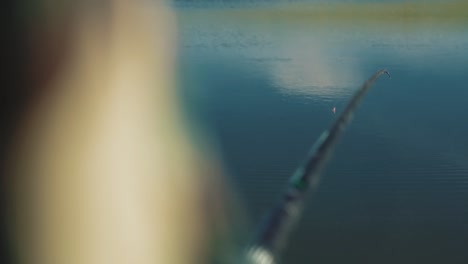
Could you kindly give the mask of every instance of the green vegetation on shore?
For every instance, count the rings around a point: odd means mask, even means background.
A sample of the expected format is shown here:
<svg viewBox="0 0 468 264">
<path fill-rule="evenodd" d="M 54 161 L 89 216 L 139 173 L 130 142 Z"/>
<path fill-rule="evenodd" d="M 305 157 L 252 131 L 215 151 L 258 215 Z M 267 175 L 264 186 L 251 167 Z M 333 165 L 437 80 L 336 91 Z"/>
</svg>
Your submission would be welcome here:
<svg viewBox="0 0 468 264">
<path fill-rule="evenodd" d="M 317 22 L 367 23 L 384 23 L 388 24 L 397 23 L 418 23 L 423 22 L 441 24 L 459 24 L 468 22 L 468 1 L 448 1 L 446 2 L 433 2 L 377 3 L 304 3 L 290 4 L 282 6 L 249 8 L 213 9 L 203 11 L 203 16 L 210 15 L 220 16 L 225 19 L 233 18 L 244 20 L 251 20 L 267 22 L 277 22 L 281 21 L 296 22 Z"/>
</svg>

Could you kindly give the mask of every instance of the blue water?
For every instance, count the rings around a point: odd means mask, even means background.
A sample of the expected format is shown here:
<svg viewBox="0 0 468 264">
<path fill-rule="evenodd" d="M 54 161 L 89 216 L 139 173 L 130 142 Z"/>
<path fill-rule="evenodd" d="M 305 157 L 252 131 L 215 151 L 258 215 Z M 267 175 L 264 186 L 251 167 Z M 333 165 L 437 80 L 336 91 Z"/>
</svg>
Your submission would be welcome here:
<svg viewBox="0 0 468 264">
<path fill-rule="evenodd" d="M 335 105 L 339 113 L 357 88 L 374 72 L 386 67 L 392 75 L 391 79 L 382 76 L 364 100 L 353 121 L 340 142 L 323 178 L 317 194 L 309 197 L 304 215 L 286 251 L 283 263 L 468 263 L 468 254 L 465 243 L 468 239 L 468 27 L 452 25 L 420 25 L 408 28 L 390 25 L 360 26 L 332 23 L 301 25 L 282 20 L 269 22 L 230 17 L 223 19 L 213 14 L 216 10 L 198 8 L 196 15 L 188 8 L 179 11 L 179 73 L 181 77 L 181 89 L 192 115 L 209 129 L 219 144 L 223 158 L 252 223 L 257 223 L 278 198 L 288 179 L 319 135 L 336 117 L 331 110 Z"/>
</svg>

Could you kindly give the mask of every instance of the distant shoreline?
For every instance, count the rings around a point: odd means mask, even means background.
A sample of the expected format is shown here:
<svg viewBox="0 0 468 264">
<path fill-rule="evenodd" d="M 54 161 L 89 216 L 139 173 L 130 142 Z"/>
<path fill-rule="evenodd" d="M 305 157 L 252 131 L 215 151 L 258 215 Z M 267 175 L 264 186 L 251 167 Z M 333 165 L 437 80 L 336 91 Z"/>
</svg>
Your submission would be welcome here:
<svg viewBox="0 0 468 264">
<path fill-rule="evenodd" d="M 391 23 L 410 23 L 414 22 L 418 23 L 423 22 L 442 24 L 459 24 L 468 22 L 468 1 L 456 1 L 443 3 L 423 3 L 419 2 L 405 3 L 338 3 L 293 3 L 285 5 L 275 5 L 270 7 L 264 6 L 260 6 L 248 8 L 236 8 L 231 6 L 224 8 L 217 6 L 209 9 L 189 8 L 182 8 L 181 12 L 189 15 L 216 16 L 220 16 L 224 19 L 237 19 L 253 21 L 274 22 L 279 22 L 283 21 L 292 22 L 339 22 L 348 23 L 352 22 Z"/>
</svg>

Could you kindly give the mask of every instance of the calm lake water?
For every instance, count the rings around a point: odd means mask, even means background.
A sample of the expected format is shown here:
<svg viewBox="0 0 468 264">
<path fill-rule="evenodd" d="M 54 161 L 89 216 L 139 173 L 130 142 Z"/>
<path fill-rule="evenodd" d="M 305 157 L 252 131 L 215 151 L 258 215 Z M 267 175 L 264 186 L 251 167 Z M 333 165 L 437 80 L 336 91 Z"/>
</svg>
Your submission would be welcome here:
<svg viewBox="0 0 468 264">
<path fill-rule="evenodd" d="M 336 119 L 331 109 L 336 106 L 338 114 L 359 86 L 375 71 L 387 67 L 393 78 L 381 77 L 366 97 L 340 142 L 322 180 L 318 193 L 309 197 L 304 215 L 285 254 L 284 263 L 468 263 L 468 217 L 468 27 L 462 25 L 421 23 L 413 25 L 408 23 L 382 24 L 332 22 L 309 23 L 277 19 L 245 18 L 241 13 L 251 9 L 244 7 L 229 7 L 229 15 L 209 5 L 194 7 L 188 4 L 176 8 L 179 21 L 179 69 L 182 91 L 193 116 L 208 127 L 218 142 L 231 178 L 246 208 L 251 223 L 255 225 L 279 197 L 288 179 L 319 135 Z"/>
</svg>

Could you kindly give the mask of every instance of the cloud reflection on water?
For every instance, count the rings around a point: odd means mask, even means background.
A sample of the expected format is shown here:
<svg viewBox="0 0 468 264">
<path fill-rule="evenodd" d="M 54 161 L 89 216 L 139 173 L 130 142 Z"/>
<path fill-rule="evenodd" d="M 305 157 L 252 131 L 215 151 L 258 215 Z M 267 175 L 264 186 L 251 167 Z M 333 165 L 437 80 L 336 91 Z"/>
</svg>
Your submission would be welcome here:
<svg viewBox="0 0 468 264">
<path fill-rule="evenodd" d="M 360 62 L 353 53 L 355 49 L 346 41 L 341 41 L 339 32 L 328 34 L 322 30 L 307 30 L 306 34 L 301 30 L 296 30 L 292 28 L 273 25 L 252 25 L 248 27 L 241 21 L 228 20 L 220 24 L 210 23 L 202 16 L 185 20 L 181 35 L 186 39 L 182 44 L 184 48 L 190 50 L 190 54 L 198 54 L 198 56 L 212 56 L 224 58 L 226 64 L 238 63 L 247 64 L 264 73 L 271 78 L 273 84 L 280 92 L 291 95 L 300 95 L 327 97 L 331 98 L 349 96 L 362 81 L 365 77 L 361 70 Z"/>
<path fill-rule="evenodd" d="M 277 62 L 275 61 L 269 65 L 269 72 L 277 87 L 283 92 L 288 94 L 307 95 L 313 95 L 329 97 L 341 97 L 350 95 L 354 89 L 351 88 L 359 84 L 362 78 L 362 74 L 358 62 L 346 59 L 338 58 L 333 52 L 341 53 L 338 51 L 344 47 L 337 46 L 332 47 L 320 42 L 316 37 L 309 37 L 299 40 L 295 39 L 283 44 L 278 50 L 278 53 L 285 57 L 290 58 L 290 60 Z"/>
</svg>

